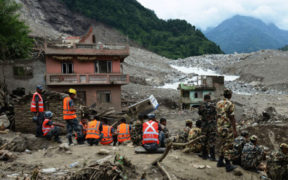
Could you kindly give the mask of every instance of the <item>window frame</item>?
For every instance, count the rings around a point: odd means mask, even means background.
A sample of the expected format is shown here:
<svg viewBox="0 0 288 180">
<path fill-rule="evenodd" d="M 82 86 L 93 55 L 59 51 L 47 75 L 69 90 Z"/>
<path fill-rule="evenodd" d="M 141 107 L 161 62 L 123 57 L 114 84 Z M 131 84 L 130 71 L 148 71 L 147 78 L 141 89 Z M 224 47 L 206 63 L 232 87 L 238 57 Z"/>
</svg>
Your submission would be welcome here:
<svg viewBox="0 0 288 180">
<path fill-rule="evenodd" d="M 73 74 L 74 72 L 74 63 L 70 61 L 66 61 L 68 62 L 62 62 L 61 65 L 61 70 L 62 74 Z M 69 69 L 69 65 L 73 65 L 72 66 L 71 70 L 72 68 L 72 72 L 68 72 L 70 68 Z M 64 64 L 66 67 L 66 72 L 64 72 Z"/>
<path fill-rule="evenodd" d="M 96 91 L 97 97 L 97 103 L 104 104 L 108 104 L 112 103 L 112 95 L 111 90 L 98 90 Z M 104 99 L 105 99 L 104 102 L 103 102 L 101 97 L 104 96 L 105 96 Z M 107 98 L 108 96 L 106 95 L 109 95 L 109 98 Z"/>
<path fill-rule="evenodd" d="M 94 69 L 96 74 L 101 74 L 112 73 L 113 71 L 113 62 L 109 60 L 98 60 L 94 62 Z M 106 72 L 101 72 L 100 67 L 100 62 L 105 62 L 106 64 Z"/>
</svg>

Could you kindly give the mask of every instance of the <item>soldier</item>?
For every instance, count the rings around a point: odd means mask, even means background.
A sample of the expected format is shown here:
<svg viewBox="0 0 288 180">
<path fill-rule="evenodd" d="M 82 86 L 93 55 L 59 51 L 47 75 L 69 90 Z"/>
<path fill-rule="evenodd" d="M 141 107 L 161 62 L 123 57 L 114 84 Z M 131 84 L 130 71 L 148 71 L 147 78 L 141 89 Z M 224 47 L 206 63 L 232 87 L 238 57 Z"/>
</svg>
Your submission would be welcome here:
<svg viewBox="0 0 288 180">
<path fill-rule="evenodd" d="M 243 148 L 241 158 L 241 165 L 244 169 L 249 170 L 256 170 L 254 171 L 260 170 L 264 170 L 260 168 L 261 162 L 261 161 L 265 159 L 264 152 L 257 144 L 258 137 L 256 135 L 252 135 L 250 138 L 250 142 L 246 143 Z"/>
<path fill-rule="evenodd" d="M 131 139 L 133 143 L 133 144 L 138 146 L 142 145 L 142 125 L 144 121 L 144 115 L 139 115 L 138 118 L 138 120 L 133 123 L 131 134 Z"/>
<path fill-rule="evenodd" d="M 216 133 L 217 129 L 216 124 L 216 109 L 215 105 L 211 100 L 210 94 L 209 96 L 208 94 L 204 96 L 204 104 L 201 105 L 198 112 L 199 114 L 202 118 L 202 123 L 201 121 L 202 127 L 202 134 L 206 136 L 205 137 L 202 142 L 203 142 L 202 151 L 202 157 L 203 159 L 207 159 L 208 157 L 208 150 L 210 155 L 209 159 L 213 161 L 216 161 L 215 154 L 215 149 Z"/>
<path fill-rule="evenodd" d="M 241 165 L 241 157 L 243 148 L 245 144 L 249 142 L 249 135 L 248 131 L 242 131 L 240 136 L 236 137 L 233 144 L 233 154 L 231 158 L 231 159 L 233 163 L 233 164 L 237 165 Z"/>
<path fill-rule="evenodd" d="M 273 180 L 283 180 L 287 179 L 288 175 L 288 146 L 286 143 L 282 143 L 280 146 L 280 150 L 272 153 L 270 156 L 270 158 L 267 163 L 267 176 Z"/>
<path fill-rule="evenodd" d="M 217 167 L 226 167 L 226 171 L 228 172 L 233 171 L 236 167 L 232 165 L 230 163 L 233 146 L 234 137 L 238 136 L 237 135 L 235 118 L 234 117 L 234 105 L 230 100 L 232 97 L 232 91 L 228 89 L 224 89 L 224 99 L 219 101 L 216 106 L 217 116 L 217 130 L 220 137 L 221 144 L 220 145 L 220 156 L 217 165 Z M 223 161 L 225 157 L 225 165 Z"/>
<path fill-rule="evenodd" d="M 197 120 L 199 121 L 196 121 L 196 127 L 191 128 L 191 130 L 189 132 L 188 137 L 188 141 L 194 140 L 195 139 L 199 137 L 200 135 L 201 137 L 201 122 L 202 124 L 201 120 Z M 191 145 L 189 145 L 182 151 L 186 153 L 190 152 L 197 153 L 201 152 L 202 148 L 202 142 L 197 142 Z"/>
<path fill-rule="evenodd" d="M 185 128 L 181 131 L 179 132 L 178 137 L 178 142 L 183 143 L 189 142 L 188 141 L 188 136 L 191 129 L 193 125 L 193 124 L 192 120 L 186 120 L 185 123 L 186 121 Z"/>
</svg>

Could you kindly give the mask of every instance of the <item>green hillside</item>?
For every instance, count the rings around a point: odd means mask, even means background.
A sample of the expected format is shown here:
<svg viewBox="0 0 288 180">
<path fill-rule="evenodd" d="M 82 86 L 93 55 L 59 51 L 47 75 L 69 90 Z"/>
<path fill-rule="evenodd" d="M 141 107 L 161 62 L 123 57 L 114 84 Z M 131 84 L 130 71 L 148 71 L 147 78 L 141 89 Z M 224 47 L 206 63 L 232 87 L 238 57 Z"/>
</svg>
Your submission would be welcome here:
<svg viewBox="0 0 288 180">
<path fill-rule="evenodd" d="M 285 46 L 279 49 L 280 50 L 284 51 L 288 51 L 288 45 Z"/>
<path fill-rule="evenodd" d="M 213 54 L 222 53 L 221 48 L 206 38 L 202 33 L 202 32 L 190 24 L 183 20 L 171 20 L 165 21 L 158 18 L 153 11 L 147 9 L 135 0 L 61 0 L 73 11 L 82 14 L 88 17 L 109 25 L 117 29 L 147 49 L 166 57 L 175 59 L 178 58 L 182 58 L 190 56 L 205 54 Z"/>
</svg>

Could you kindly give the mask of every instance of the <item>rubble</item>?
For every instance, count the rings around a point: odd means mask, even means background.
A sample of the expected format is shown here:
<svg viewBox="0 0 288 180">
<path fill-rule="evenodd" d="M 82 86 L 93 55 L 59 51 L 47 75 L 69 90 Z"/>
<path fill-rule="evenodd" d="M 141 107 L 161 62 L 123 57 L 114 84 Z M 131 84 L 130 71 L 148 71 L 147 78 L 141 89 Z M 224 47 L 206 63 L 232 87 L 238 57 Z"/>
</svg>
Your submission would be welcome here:
<svg viewBox="0 0 288 180">
<path fill-rule="evenodd" d="M 11 161 L 15 159 L 16 157 L 16 155 L 15 155 L 11 152 L 7 150 L 0 150 L 0 160 L 7 161 Z"/>
</svg>

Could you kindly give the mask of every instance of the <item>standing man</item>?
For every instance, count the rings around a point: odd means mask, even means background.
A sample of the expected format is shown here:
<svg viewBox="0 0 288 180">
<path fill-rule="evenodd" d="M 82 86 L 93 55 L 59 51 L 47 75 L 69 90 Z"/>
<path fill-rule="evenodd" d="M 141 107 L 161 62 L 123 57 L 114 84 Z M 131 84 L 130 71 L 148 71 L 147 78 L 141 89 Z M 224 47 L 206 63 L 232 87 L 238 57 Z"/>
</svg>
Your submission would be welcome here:
<svg viewBox="0 0 288 180">
<path fill-rule="evenodd" d="M 236 167 L 232 165 L 231 164 L 230 159 L 231 161 L 231 156 L 233 152 L 233 142 L 235 137 L 237 137 L 236 124 L 234 116 L 234 105 L 230 100 L 232 97 L 232 91 L 228 89 L 224 89 L 224 99 L 219 101 L 216 106 L 217 116 L 217 130 L 220 137 L 221 144 L 220 145 L 220 156 L 217 165 L 217 167 L 226 167 L 226 171 L 228 172 L 233 171 Z M 223 161 L 225 158 L 225 164 Z"/>
<path fill-rule="evenodd" d="M 43 135 L 42 130 L 42 125 L 44 118 L 44 101 L 41 95 L 42 91 L 43 91 L 43 87 L 41 85 L 37 85 L 36 90 L 36 91 L 33 95 L 33 96 L 30 107 L 30 111 L 34 113 L 33 122 L 36 123 L 37 126 L 36 131 L 36 137 L 41 137 Z"/>
<path fill-rule="evenodd" d="M 204 136 L 205 134 L 205 138 L 203 140 L 202 153 L 202 157 L 203 159 L 207 159 L 208 157 L 208 151 L 210 155 L 209 159 L 213 161 L 216 161 L 215 154 L 215 146 L 217 126 L 216 123 L 216 113 L 217 115 L 215 102 L 214 104 L 211 100 L 210 94 L 209 96 L 208 94 L 204 96 L 204 102 L 199 108 L 198 114 L 202 117 L 202 123 L 201 121 L 202 129 L 201 127 L 202 133 Z"/>
<path fill-rule="evenodd" d="M 76 96 L 76 90 L 71 88 L 68 90 L 69 96 L 65 97 L 63 100 L 63 119 L 66 121 L 67 125 L 67 130 L 68 132 L 67 137 L 70 145 L 73 143 L 72 138 L 72 134 L 74 130 L 77 134 L 77 138 L 81 136 L 81 134 L 78 120 L 77 119 L 76 110 L 74 104 L 74 100 Z M 77 140 L 78 144 L 82 144 L 81 139 L 79 138 Z"/>
<path fill-rule="evenodd" d="M 130 131 L 131 133 L 131 126 L 128 124 L 126 124 L 126 119 L 124 118 L 123 117 L 120 121 L 120 125 L 118 125 L 117 130 L 117 139 L 119 144 L 121 144 L 126 141 L 131 140 Z"/>
</svg>

